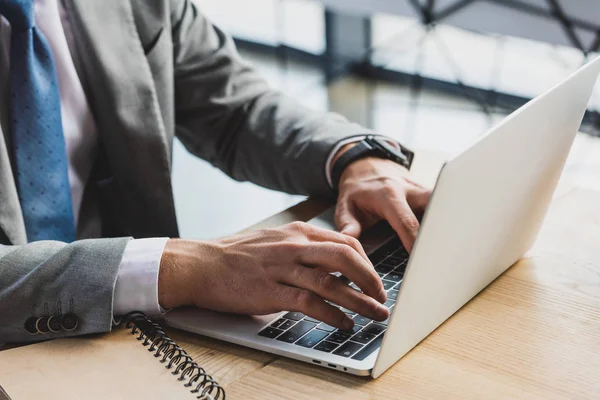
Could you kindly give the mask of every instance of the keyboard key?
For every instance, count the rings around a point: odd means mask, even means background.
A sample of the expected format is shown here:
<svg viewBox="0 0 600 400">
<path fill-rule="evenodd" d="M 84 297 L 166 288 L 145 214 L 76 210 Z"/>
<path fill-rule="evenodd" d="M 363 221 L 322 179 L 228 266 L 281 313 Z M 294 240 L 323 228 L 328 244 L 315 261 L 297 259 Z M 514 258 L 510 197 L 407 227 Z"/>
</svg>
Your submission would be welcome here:
<svg viewBox="0 0 600 400">
<path fill-rule="evenodd" d="M 393 238 L 393 239 L 389 241 L 378 249 L 377 248 L 376 253 L 383 254 L 387 256 L 392 254 L 399 250 L 402 246 L 401 242 L 400 242 L 399 238 Z"/>
<path fill-rule="evenodd" d="M 365 359 L 374 352 L 378 349 L 380 348 L 384 335 L 381 335 L 367 345 L 361 350 L 352 357 L 352 359 L 357 360 L 363 360 Z M 347 342 L 350 343 L 352 342 Z"/>
<path fill-rule="evenodd" d="M 376 335 L 361 331 L 353 336 L 351 339 L 353 341 L 364 344 L 368 343 L 376 337 Z"/>
<path fill-rule="evenodd" d="M 389 272 L 398 267 L 399 267 L 400 264 L 397 263 L 392 261 L 388 261 L 388 259 L 383 260 L 378 266 L 379 267 L 385 267 L 388 269 L 385 271 Z"/>
<path fill-rule="evenodd" d="M 393 287 L 393 289 L 398 290 L 401 285 L 402 281 L 398 283 Z"/>
<path fill-rule="evenodd" d="M 375 252 L 368 256 L 369 260 L 371 261 L 373 265 L 376 265 L 380 263 L 385 257 L 385 255 L 376 251 Z"/>
<path fill-rule="evenodd" d="M 394 270 L 386 275 L 383 279 L 389 281 L 396 282 L 400 282 L 400 280 L 402 280 L 404 273 L 397 270 Z"/>
<path fill-rule="evenodd" d="M 349 309 L 342 307 L 340 307 L 340 310 L 347 314 L 354 315 L 357 313 Z"/>
<path fill-rule="evenodd" d="M 361 349 L 363 345 L 356 343 L 348 341 L 332 353 L 344 357 L 350 357 Z"/>
<path fill-rule="evenodd" d="M 282 317 L 291 320 L 298 321 L 302 320 L 305 316 L 305 315 L 299 312 L 289 312 Z"/>
<path fill-rule="evenodd" d="M 391 290 L 387 293 L 387 297 L 388 299 L 397 300 L 398 292 L 398 290 Z"/>
<path fill-rule="evenodd" d="M 327 332 L 316 330 L 312 330 L 295 343 L 297 345 L 309 348 L 313 347 L 327 336 Z"/>
<path fill-rule="evenodd" d="M 382 278 L 387 274 L 378 271 L 376 271 L 380 278 Z"/>
<path fill-rule="evenodd" d="M 398 255 L 397 253 L 392 256 L 389 256 L 385 261 L 390 264 L 395 264 L 396 266 L 400 266 L 406 262 L 408 260 L 407 259 L 402 257 L 398 257 Z"/>
<path fill-rule="evenodd" d="M 336 330 L 337 328 L 334 327 L 329 325 L 322 322 L 317 326 L 317 329 L 327 332 L 332 332 Z"/>
<path fill-rule="evenodd" d="M 402 258 L 403 259 L 408 260 L 410 256 L 406 249 L 402 246 L 394 253 L 394 257 Z"/>
<path fill-rule="evenodd" d="M 372 334 L 376 336 L 385 331 L 386 327 L 382 325 L 375 323 L 373 323 L 362 329 L 364 330 L 360 331 L 362 332 Z"/>
<path fill-rule="evenodd" d="M 395 282 L 384 279 L 383 278 L 382 282 L 384 289 L 384 290 L 388 291 L 386 290 L 392 289 L 393 286 L 395 286 Z M 386 276 L 387 278 L 387 275 Z"/>
<path fill-rule="evenodd" d="M 360 315 L 356 315 L 353 319 L 355 323 L 356 324 L 364 326 L 368 325 L 368 324 L 373 321 L 371 320 L 366 317 Z"/>
<path fill-rule="evenodd" d="M 268 327 L 259 332 L 259 335 L 264 337 L 271 338 L 275 338 L 284 332 L 285 331 L 276 328 Z"/>
<path fill-rule="evenodd" d="M 406 269 L 408 263 L 408 259 L 404 261 L 400 266 L 396 268 L 397 270 L 404 273 Z"/>
<path fill-rule="evenodd" d="M 286 320 L 278 327 L 278 328 L 285 331 L 286 330 L 290 328 L 296 324 L 296 321 Z"/>
<path fill-rule="evenodd" d="M 339 332 L 346 333 L 351 335 L 356 333 L 362 329 L 362 326 L 360 325 L 355 324 L 351 330 L 339 330 L 336 332 Z"/>
<path fill-rule="evenodd" d="M 349 284 L 350 287 L 360 292 L 361 292 L 361 290 L 356 284 L 352 282 L 352 283 Z"/>
<path fill-rule="evenodd" d="M 287 321 L 287 320 L 282 318 L 280 319 L 279 319 L 270 325 L 273 328 L 279 328 L 283 323 Z"/>
<path fill-rule="evenodd" d="M 297 340 L 317 325 L 304 321 L 300 321 L 290 329 L 277 338 L 277 340 L 292 343 L 296 342 Z"/>
<path fill-rule="evenodd" d="M 348 340 L 351 336 L 351 334 L 339 331 L 336 331 L 327 337 L 327 340 L 332 342 L 339 343 L 343 343 Z"/>
<path fill-rule="evenodd" d="M 386 274 L 390 272 L 396 268 L 393 266 L 386 265 L 382 263 L 375 267 L 376 272 L 380 272 Z"/>
<path fill-rule="evenodd" d="M 383 304 L 388 308 L 393 307 L 395 304 L 396 300 L 395 299 L 391 299 L 387 298 L 389 299 Z"/>
<path fill-rule="evenodd" d="M 307 321 L 313 323 L 319 324 L 321 321 L 318 320 L 311 317 L 308 317 L 308 316 L 304 318 L 303 321 Z"/>
<path fill-rule="evenodd" d="M 313 349 L 325 352 L 330 352 L 337 348 L 339 346 L 338 344 L 326 341 L 322 341 Z"/>
</svg>

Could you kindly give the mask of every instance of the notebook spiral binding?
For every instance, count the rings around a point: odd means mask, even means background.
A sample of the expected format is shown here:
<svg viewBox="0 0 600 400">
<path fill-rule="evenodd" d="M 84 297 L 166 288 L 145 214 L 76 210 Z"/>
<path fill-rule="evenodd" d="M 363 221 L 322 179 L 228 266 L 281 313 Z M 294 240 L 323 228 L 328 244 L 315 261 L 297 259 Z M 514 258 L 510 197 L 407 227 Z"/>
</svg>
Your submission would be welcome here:
<svg viewBox="0 0 600 400">
<path fill-rule="evenodd" d="M 188 381 L 182 385 L 190 389 L 191 393 L 198 394 L 197 399 L 204 399 L 225 400 L 226 396 L 224 389 L 180 347 L 168 336 L 161 326 L 151 320 L 143 312 L 133 312 L 128 314 L 123 318 L 122 323 L 126 329 L 131 329 L 132 335 L 138 335 L 137 338 L 143 346 L 148 347 L 148 351 L 153 353 L 154 357 L 159 358 L 161 363 L 166 363 L 166 369 L 173 369 L 172 374 L 179 377 L 177 379 L 183 382 Z"/>
</svg>

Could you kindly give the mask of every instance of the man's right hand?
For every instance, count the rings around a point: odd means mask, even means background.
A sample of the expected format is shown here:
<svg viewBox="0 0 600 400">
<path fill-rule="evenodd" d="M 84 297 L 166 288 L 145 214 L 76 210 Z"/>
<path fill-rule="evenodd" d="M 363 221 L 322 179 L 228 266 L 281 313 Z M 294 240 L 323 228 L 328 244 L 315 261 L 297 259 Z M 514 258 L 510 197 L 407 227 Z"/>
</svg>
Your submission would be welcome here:
<svg viewBox="0 0 600 400">
<path fill-rule="evenodd" d="M 190 305 L 222 312 L 261 315 L 284 311 L 297 311 L 341 329 L 352 329 L 353 321 L 345 313 L 327 302 L 333 303 L 375 320 L 382 321 L 389 317 L 389 311 L 381 304 L 387 300 L 381 281 L 358 240 L 342 234 L 314 227 L 304 223 L 293 223 L 278 228 L 261 230 L 212 241 L 169 240 L 162 257 L 158 284 L 160 305 L 166 309 Z M 330 272 L 340 272 L 361 288 L 363 294 L 349 286 Z"/>
</svg>

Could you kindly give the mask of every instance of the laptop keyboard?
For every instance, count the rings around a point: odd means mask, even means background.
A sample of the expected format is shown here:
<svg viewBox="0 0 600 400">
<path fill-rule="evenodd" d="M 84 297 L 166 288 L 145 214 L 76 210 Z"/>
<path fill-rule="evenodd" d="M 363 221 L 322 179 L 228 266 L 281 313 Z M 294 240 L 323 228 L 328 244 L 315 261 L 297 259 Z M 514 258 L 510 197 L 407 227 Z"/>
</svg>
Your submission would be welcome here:
<svg viewBox="0 0 600 400">
<path fill-rule="evenodd" d="M 273 321 L 258 334 L 265 337 L 328 353 L 331 353 L 356 360 L 363 360 L 378 349 L 381 345 L 388 321 L 377 322 L 332 303 L 354 320 L 355 325 L 352 330 L 341 330 L 298 312 L 290 312 Z M 369 257 L 382 281 L 388 297 L 385 305 L 391 312 L 395 304 L 409 256 L 399 239 L 395 237 L 373 252 Z M 355 289 L 360 290 L 357 286 L 343 276 L 339 277 Z"/>
</svg>

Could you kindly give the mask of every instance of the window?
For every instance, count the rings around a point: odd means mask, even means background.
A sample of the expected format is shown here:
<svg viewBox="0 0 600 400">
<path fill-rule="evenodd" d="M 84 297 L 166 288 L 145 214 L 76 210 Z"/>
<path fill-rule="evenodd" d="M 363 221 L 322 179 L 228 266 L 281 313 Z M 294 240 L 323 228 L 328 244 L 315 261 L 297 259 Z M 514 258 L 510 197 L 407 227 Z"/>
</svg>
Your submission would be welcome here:
<svg viewBox="0 0 600 400">
<path fill-rule="evenodd" d="M 322 54 L 325 48 L 325 35 L 324 8 L 321 2 L 302 0 L 196 0 L 197 4 L 212 21 L 221 28 L 236 37 L 247 40 L 274 46 L 283 44 L 315 54 Z"/>
</svg>

